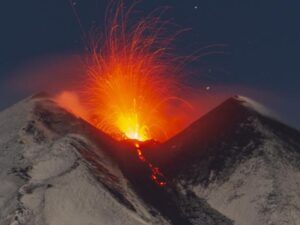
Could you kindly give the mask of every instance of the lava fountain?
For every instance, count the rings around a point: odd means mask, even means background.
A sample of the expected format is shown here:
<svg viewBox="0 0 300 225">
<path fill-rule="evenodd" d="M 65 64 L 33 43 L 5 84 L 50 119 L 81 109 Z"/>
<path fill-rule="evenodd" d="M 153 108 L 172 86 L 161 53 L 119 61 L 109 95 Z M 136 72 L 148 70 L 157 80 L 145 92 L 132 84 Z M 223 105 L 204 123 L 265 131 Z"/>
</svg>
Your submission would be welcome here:
<svg viewBox="0 0 300 225">
<path fill-rule="evenodd" d="M 122 3 L 112 6 L 106 18 L 106 30 L 101 36 L 95 35 L 89 40 L 92 56 L 88 68 L 88 81 L 86 86 L 84 92 L 88 100 L 89 109 L 92 115 L 91 123 L 100 129 L 119 140 L 128 139 L 132 139 L 143 141 L 151 139 L 160 140 L 164 140 L 179 131 L 179 128 L 172 124 L 171 118 L 176 118 L 176 113 L 180 111 L 179 107 L 186 107 L 190 105 L 179 97 L 179 93 L 182 88 L 180 82 L 182 63 L 180 57 L 176 57 L 172 52 L 171 46 L 174 39 L 181 31 L 172 33 L 166 27 L 170 22 L 162 22 L 160 18 L 161 14 L 159 10 L 146 17 L 135 22 L 129 21 L 129 17 L 133 7 L 125 11 Z"/>
<path fill-rule="evenodd" d="M 106 18 L 106 30 L 99 35 L 95 32 L 88 39 L 88 47 L 91 55 L 87 68 L 88 78 L 83 92 L 87 103 L 90 115 L 89 122 L 101 130 L 118 140 L 131 140 L 136 151 L 138 159 L 148 168 L 151 174 L 151 178 L 158 186 L 165 186 L 167 182 L 162 172 L 144 157 L 140 143 L 151 139 L 162 141 L 177 133 L 181 128 L 180 121 L 184 111 L 191 107 L 189 103 L 182 99 L 180 95 L 184 86 L 181 82 L 184 76 L 183 67 L 188 58 L 176 56 L 173 52 L 172 45 L 174 40 L 183 30 L 171 32 L 168 26 L 170 22 L 160 20 L 164 10 L 156 10 L 146 17 L 139 19 L 135 22 L 130 20 L 134 5 L 126 10 L 122 0 L 114 2 L 109 9 Z M 181 125 L 185 124 L 183 120 Z"/>
</svg>

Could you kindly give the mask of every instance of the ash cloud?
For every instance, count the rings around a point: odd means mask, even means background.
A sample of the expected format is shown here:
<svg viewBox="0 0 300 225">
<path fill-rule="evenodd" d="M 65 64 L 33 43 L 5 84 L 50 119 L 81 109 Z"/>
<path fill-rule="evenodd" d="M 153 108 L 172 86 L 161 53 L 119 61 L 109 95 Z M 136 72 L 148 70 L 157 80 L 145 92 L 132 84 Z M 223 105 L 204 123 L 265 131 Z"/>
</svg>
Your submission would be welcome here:
<svg viewBox="0 0 300 225">
<path fill-rule="evenodd" d="M 90 117 L 88 111 L 85 106 L 81 103 L 80 98 L 77 93 L 70 91 L 62 91 L 61 93 L 57 94 L 54 98 L 55 101 L 62 107 L 71 113 L 87 121 L 89 121 Z"/>
</svg>

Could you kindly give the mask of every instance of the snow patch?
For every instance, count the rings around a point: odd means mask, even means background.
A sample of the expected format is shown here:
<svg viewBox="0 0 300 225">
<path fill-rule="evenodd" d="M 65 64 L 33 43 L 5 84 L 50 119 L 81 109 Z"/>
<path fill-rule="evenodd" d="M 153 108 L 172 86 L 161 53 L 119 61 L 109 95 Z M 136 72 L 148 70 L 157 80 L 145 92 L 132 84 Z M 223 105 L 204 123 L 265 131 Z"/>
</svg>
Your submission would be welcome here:
<svg viewBox="0 0 300 225">
<path fill-rule="evenodd" d="M 239 101 L 243 105 L 246 107 L 251 109 L 265 116 L 270 117 L 277 119 L 278 117 L 278 115 L 268 108 L 259 103 L 252 99 L 247 97 L 242 96 L 238 96 L 234 98 Z"/>
</svg>

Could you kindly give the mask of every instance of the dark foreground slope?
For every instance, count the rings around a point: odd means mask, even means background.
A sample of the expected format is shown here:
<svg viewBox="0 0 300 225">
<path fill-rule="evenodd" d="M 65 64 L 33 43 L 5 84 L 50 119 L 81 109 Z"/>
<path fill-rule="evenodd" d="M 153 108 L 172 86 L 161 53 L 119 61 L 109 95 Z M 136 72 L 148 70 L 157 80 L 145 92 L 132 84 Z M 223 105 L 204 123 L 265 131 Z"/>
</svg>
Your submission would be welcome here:
<svg viewBox="0 0 300 225">
<path fill-rule="evenodd" d="M 157 147 L 156 151 L 149 152 L 148 156 L 164 170 L 170 182 L 177 186 L 184 194 L 189 191 L 200 197 L 206 199 L 210 206 L 216 209 L 240 225 L 272 224 L 277 225 L 300 224 L 300 132 L 283 124 L 272 117 L 265 108 L 253 101 L 244 97 L 236 97 L 229 99 L 167 142 Z M 158 157 L 154 152 L 160 152 Z"/>
</svg>

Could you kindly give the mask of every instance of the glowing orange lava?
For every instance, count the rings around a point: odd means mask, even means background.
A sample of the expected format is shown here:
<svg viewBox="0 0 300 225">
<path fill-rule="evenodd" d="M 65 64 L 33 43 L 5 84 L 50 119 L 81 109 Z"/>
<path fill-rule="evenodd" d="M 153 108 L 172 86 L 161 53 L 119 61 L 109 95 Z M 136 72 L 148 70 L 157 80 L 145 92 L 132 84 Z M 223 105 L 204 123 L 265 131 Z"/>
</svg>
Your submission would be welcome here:
<svg viewBox="0 0 300 225">
<path fill-rule="evenodd" d="M 151 178 L 157 185 L 162 186 L 160 187 L 166 186 L 167 183 L 165 178 L 163 174 L 158 167 L 156 167 L 151 163 L 147 161 L 142 152 L 140 145 L 137 142 L 135 145 L 136 149 L 139 159 L 149 167 L 151 171 Z"/>
<path fill-rule="evenodd" d="M 178 76 L 180 64 L 177 58 L 172 55 L 170 49 L 170 45 L 176 34 L 170 35 L 170 32 L 165 29 L 166 22 L 161 22 L 159 16 L 152 15 L 143 19 L 136 23 L 127 20 L 131 10 L 125 11 L 122 4 L 114 8 L 112 15 L 107 17 L 107 30 L 101 39 L 91 40 L 92 57 L 92 61 L 89 65 L 88 70 L 89 77 L 87 86 L 85 91 L 93 118 L 91 122 L 97 127 L 118 139 L 134 139 L 142 141 L 150 139 L 163 140 L 175 133 L 179 130 L 171 120 L 176 113 L 176 109 L 172 105 L 172 101 L 182 101 L 178 96 Z"/>
</svg>

